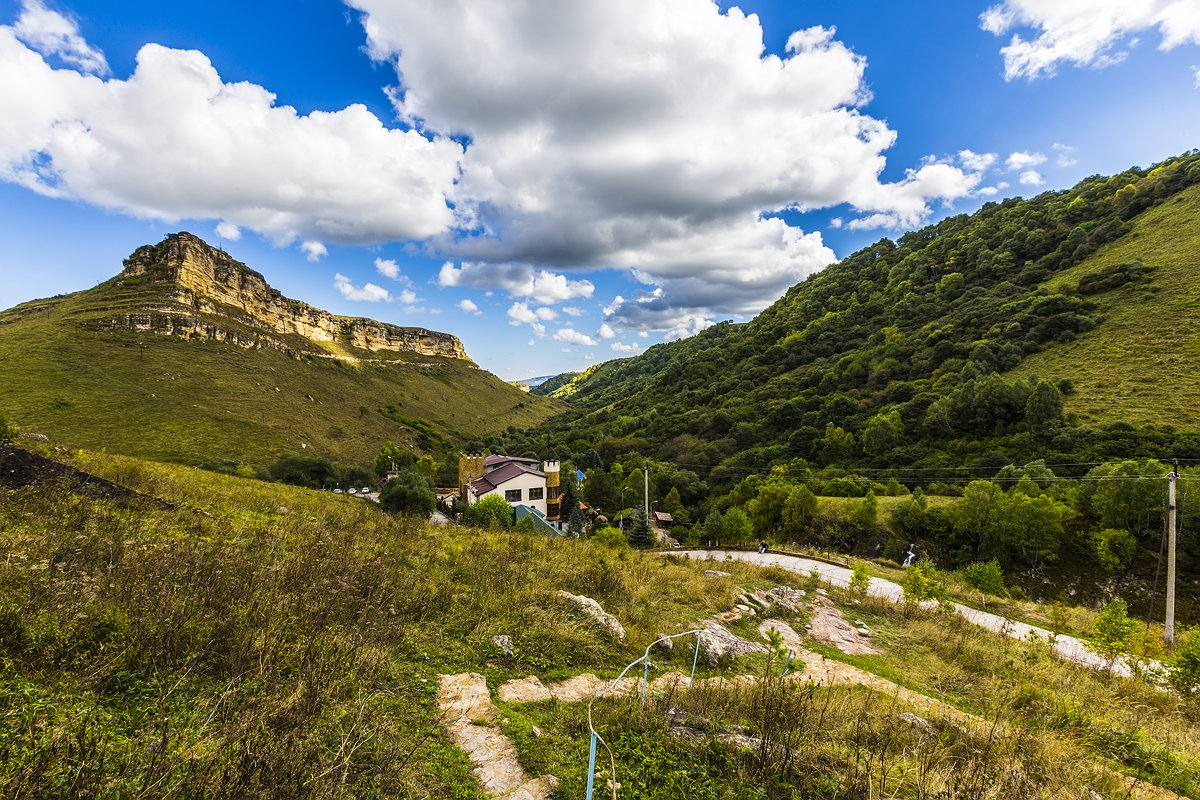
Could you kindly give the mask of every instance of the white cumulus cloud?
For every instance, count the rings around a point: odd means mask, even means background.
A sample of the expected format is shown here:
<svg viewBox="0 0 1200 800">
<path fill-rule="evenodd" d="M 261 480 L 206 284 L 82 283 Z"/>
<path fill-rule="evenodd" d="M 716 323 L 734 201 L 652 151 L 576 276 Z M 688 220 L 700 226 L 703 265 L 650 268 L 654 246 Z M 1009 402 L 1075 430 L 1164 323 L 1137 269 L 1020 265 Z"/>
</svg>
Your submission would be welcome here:
<svg viewBox="0 0 1200 800">
<path fill-rule="evenodd" d="M 21 13 L 12 28 L 18 38 L 39 54 L 57 56 L 65 63 L 83 72 L 103 76 L 111 72 L 102 52 L 88 44 L 80 34 L 76 21 L 48 8 L 39 0 L 23 0 Z"/>
<path fill-rule="evenodd" d="M 594 291 L 594 285 L 589 280 L 572 280 L 561 274 L 557 274 L 544 269 L 536 269 L 530 264 L 497 264 L 464 262 L 458 268 L 451 262 L 445 262 L 439 271 L 438 284 L 444 287 L 458 286 L 479 289 L 496 289 L 505 291 L 510 297 L 526 297 L 545 302 L 556 302 L 576 298 L 590 297 Z"/>
<path fill-rule="evenodd" d="M 401 273 L 398 263 L 392 259 L 388 259 L 376 258 L 374 262 L 376 270 L 379 274 L 394 280 L 400 281 L 406 283 L 410 283 L 409 279 Z"/>
<path fill-rule="evenodd" d="M 627 353 L 632 353 L 640 351 L 643 348 L 635 342 L 627 344 L 619 342 L 613 342 L 610 346 L 614 352 Z"/>
<path fill-rule="evenodd" d="M 1047 159 L 1044 154 L 1035 152 L 1013 152 L 1006 160 L 1005 165 L 1007 170 L 1012 171 L 1027 169 L 1044 163 Z"/>
<path fill-rule="evenodd" d="M 557 341 L 576 345 L 587 346 L 593 346 L 597 344 L 596 340 L 569 327 L 557 330 L 552 338 Z"/>
<path fill-rule="evenodd" d="M 474 302 L 469 299 L 463 299 L 456 305 L 465 313 L 478 316 L 482 316 L 482 313 Z"/>
<path fill-rule="evenodd" d="M 233 241 L 238 241 L 241 237 L 241 231 L 238 226 L 221 220 L 215 227 L 215 231 L 219 237 Z"/>
<path fill-rule="evenodd" d="M 328 251 L 325 245 L 318 241 L 310 241 L 301 242 L 300 248 L 306 255 L 306 259 L 311 262 L 316 262 L 327 255 Z"/>
<path fill-rule="evenodd" d="M 1043 184 L 1045 181 L 1042 175 L 1037 170 L 1028 170 L 1021 173 L 1019 177 L 1019 184 L 1026 185 L 1034 186 Z"/>
<path fill-rule="evenodd" d="M 458 173 L 463 148 L 450 138 L 388 128 L 362 105 L 301 115 L 293 107 L 277 105 L 274 93 L 250 82 L 225 83 L 204 53 L 147 44 L 138 51 L 135 72 L 126 79 L 107 78 L 102 57 L 79 38 L 75 23 L 31 1 L 15 25 L 0 27 L 0 178 L 51 197 L 73 199 L 138 217 L 158 220 L 209 219 L 261 233 L 280 245 L 297 240 L 354 243 L 419 239 L 447 230 L 455 220 L 446 200 Z M 79 69 L 54 69 L 41 51 L 52 52 Z"/>
<path fill-rule="evenodd" d="M 896 184 L 879 180 L 896 133 L 860 109 L 870 96 L 865 80 L 866 61 L 837 39 L 833 29 L 817 27 L 791 33 L 782 57 L 765 52 L 759 18 L 706 0 L 575 0 L 567 4 L 520 0 L 496 4 L 449 0 L 434 5 L 418 0 L 347 0 L 362 12 L 371 57 L 393 66 L 399 83 L 391 95 L 400 118 L 426 131 L 469 136 L 460 179 L 451 195 L 458 218 L 458 233 L 434 237 L 434 245 L 462 261 L 497 266 L 531 264 L 560 269 L 627 268 L 666 292 L 672 305 L 696 314 L 756 312 L 792 284 L 835 260 L 819 235 L 786 224 L 769 212 L 790 209 L 805 211 L 846 203 L 876 224 L 913 225 L 929 217 L 931 204 L 968 195 L 979 176 L 952 164 L 924 165 Z"/>
<path fill-rule="evenodd" d="M 389 302 L 393 299 L 387 290 L 375 284 L 368 283 L 361 287 L 354 287 L 349 278 L 337 272 L 334 279 L 334 286 L 341 295 L 348 300 L 355 301 L 378 302 Z M 408 300 L 403 302 L 412 302 Z"/>
<path fill-rule="evenodd" d="M 1200 4 L 1194 0 L 1022 0 L 1005 0 L 985 10 L 980 19 L 981 28 L 1000 37 L 1014 31 L 1009 43 L 1000 50 L 1004 59 L 1006 80 L 1055 75 L 1059 63 L 1069 63 L 1079 67 L 1102 67 L 1123 61 L 1141 31 L 1157 30 L 1161 37 L 1158 49 L 1166 51 L 1185 43 L 1200 43 Z"/>
</svg>

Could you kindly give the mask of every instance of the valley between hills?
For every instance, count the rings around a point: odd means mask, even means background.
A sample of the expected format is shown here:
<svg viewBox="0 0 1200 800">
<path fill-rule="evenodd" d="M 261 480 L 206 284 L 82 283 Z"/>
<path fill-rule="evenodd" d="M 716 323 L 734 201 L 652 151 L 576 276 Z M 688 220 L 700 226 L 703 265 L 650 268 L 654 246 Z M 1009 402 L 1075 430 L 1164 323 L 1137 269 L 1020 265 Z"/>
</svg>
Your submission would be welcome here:
<svg viewBox="0 0 1200 800">
<path fill-rule="evenodd" d="M 748 324 L 728 324 L 523 391 L 476 366 L 452 334 L 332 315 L 274 291 L 263 275 L 188 233 L 135 249 L 116 276 L 94 288 L 0 311 L 0 794 L 11 797 L 244 797 L 579 798 L 591 780 L 598 796 L 729 798 L 1092 798 L 1200 796 L 1200 442 L 1194 252 L 1200 230 L 1200 156 L 1187 154 L 1147 169 L 1087 179 L 1071 190 L 999 203 L 869 247 L 799 284 Z M 561 517 L 548 535 L 501 496 L 468 499 L 460 454 L 476 451 L 562 464 Z M 1174 625 L 1163 626 L 1165 531 L 1177 533 Z M 364 498 L 327 490 L 350 486 L 380 489 Z M 593 729 L 601 756 L 588 767 Z"/>
</svg>

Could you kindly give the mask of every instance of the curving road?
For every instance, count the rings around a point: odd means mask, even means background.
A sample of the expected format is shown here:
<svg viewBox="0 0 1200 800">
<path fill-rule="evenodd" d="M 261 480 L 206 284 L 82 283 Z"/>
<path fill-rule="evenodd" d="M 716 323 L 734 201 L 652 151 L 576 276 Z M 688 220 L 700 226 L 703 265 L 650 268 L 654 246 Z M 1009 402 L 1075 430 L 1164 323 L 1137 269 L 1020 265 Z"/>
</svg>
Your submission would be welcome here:
<svg viewBox="0 0 1200 800">
<path fill-rule="evenodd" d="M 814 571 L 818 573 L 822 582 L 841 587 L 849 587 L 851 569 L 803 556 L 773 552 L 760 553 L 752 551 L 693 548 L 676 548 L 665 552 L 701 560 L 716 561 L 737 560 L 761 566 L 776 566 L 806 577 Z M 1047 641 L 1051 635 L 1049 631 L 1029 624 L 1012 620 L 958 603 L 952 603 L 958 613 L 972 623 L 1016 639 L 1027 639 L 1031 633 Z M 1053 649 L 1062 658 L 1098 670 L 1108 669 L 1107 661 L 1085 648 L 1080 641 L 1072 637 L 1060 634 L 1054 642 Z M 900 585 L 888 580 L 871 577 L 867 594 L 896 603 L 903 603 L 903 591 Z M 1132 673 L 1123 661 L 1112 665 L 1113 673 L 1128 677 Z"/>
</svg>

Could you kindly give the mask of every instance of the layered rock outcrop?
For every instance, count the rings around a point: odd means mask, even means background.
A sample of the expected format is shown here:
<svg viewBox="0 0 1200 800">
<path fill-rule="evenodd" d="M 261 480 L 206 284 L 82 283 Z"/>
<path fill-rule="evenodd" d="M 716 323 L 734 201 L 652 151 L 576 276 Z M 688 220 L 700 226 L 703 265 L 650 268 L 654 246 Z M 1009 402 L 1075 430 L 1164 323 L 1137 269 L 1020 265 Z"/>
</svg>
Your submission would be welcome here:
<svg viewBox="0 0 1200 800">
<path fill-rule="evenodd" d="M 460 339 L 449 334 L 420 328 L 401 327 L 364 318 L 341 317 L 285 296 L 268 284 L 262 275 L 188 232 L 171 234 L 159 244 L 139 247 L 124 263 L 124 279 L 161 283 L 173 306 L 126 314 L 114 322 L 124 327 L 176 335 L 196 334 L 248 346 L 283 346 L 278 342 L 263 340 L 263 334 L 298 336 L 313 342 L 338 342 L 365 351 L 401 351 L 463 359 L 468 359 Z M 225 317 L 251 330 L 235 330 L 236 326 L 221 326 L 213 317 Z"/>
</svg>

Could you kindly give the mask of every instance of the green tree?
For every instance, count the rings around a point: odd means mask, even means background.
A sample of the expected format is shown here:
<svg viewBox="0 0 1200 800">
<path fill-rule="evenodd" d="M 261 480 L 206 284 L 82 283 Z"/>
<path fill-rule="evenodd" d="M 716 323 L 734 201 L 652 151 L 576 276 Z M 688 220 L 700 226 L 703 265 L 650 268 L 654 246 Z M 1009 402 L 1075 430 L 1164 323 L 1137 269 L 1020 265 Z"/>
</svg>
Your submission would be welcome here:
<svg viewBox="0 0 1200 800">
<path fill-rule="evenodd" d="M 860 529 L 865 533 L 873 533 L 878 525 L 878 501 L 873 491 L 869 490 L 864 499 L 855 503 L 855 513 Z"/>
<path fill-rule="evenodd" d="M 400 471 L 396 477 L 388 481 L 380 494 L 379 503 L 382 509 L 390 513 L 400 513 L 425 516 L 431 514 L 436 506 L 437 499 L 431 479 L 424 473 L 415 469 L 410 468 Z"/>
<path fill-rule="evenodd" d="M 735 507 L 726 511 L 722 519 L 722 526 L 725 538 L 733 544 L 750 540 L 753 536 L 754 532 L 752 524 L 748 516 L 742 509 Z"/>
<path fill-rule="evenodd" d="M 715 543 L 719 542 L 724 536 L 724 531 L 722 515 L 715 507 L 706 518 L 703 526 L 702 533 L 704 540 L 708 542 Z"/>
<path fill-rule="evenodd" d="M 1003 570 L 996 558 L 985 562 L 973 562 L 961 568 L 958 572 L 963 581 L 973 588 L 980 592 L 1002 597 L 1006 595 Z"/>
<path fill-rule="evenodd" d="M 1063 401 L 1062 394 L 1056 386 L 1048 381 L 1040 380 L 1035 383 L 1025 408 L 1025 421 L 1030 432 L 1036 436 L 1049 437 L 1063 425 Z"/>
<path fill-rule="evenodd" d="M 1165 476 L 1169 468 L 1157 462 L 1128 460 L 1119 463 L 1102 465 L 1091 470 L 1083 484 L 1082 497 L 1084 508 L 1096 517 L 1101 527 L 1126 530 L 1140 536 L 1160 530 L 1162 509 L 1166 492 Z"/>
<path fill-rule="evenodd" d="M 560 519 L 569 522 L 572 511 L 578 508 L 578 499 L 575 488 L 574 481 L 569 479 L 564 476 L 563 481 L 563 490 L 560 496 Z"/>
<path fill-rule="evenodd" d="M 1088 540 L 1092 546 L 1093 552 L 1098 563 L 1107 573 L 1113 573 L 1128 565 L 1136 549 L 1136 539 L 1127 531 L 1119 529 L 1100 529 L 1089 532 Z"/>
<path fill-rule="evenodd" d="M 512 506 L 497 494 L 489 494 L 482 498 L 476 503 L 467 507 L 463 513 L 463 521 L 468 524 L 492 529 L 507 528 L 512 527 L 514 514 Z"/>
<path fill-rule="evenodd" d="M 567 534 L 575 538 L 582 538 L 586 522 L 586 518 L 581 508 L 577 504 L 570 512 L 567 529 Z"/>
<path fill-rule="evenodd" d="M 818 504 L 817 498 L 806 485 L 801 484 L 792 489 L 787 498 L 782 511 L 782 520 L 785 530 L 789 536 L 801 536 L 810 525 Z"/>
<path fill-rule="evenodd" d="M 949 516 L 953 530 L 959 542 L 965 542 L 972 551 L 980 554 L 996 548 L 996 544 L 1001 540 L 1004 521 L 1004 492 L 999 486 L 989 481 L 977 480 L 968 484 L 961 498 L 950 507 Z"/>
<path fill-rule="evenodd" d="M 780 477 L 772 477 L 761 485 L 755 498 L 746 504 L 746 511 L 756 530 L 765 535 L 771 535 L 783 525 L 783 509 L 794 485 Z"/>
<path fill-rule="evenodd" d="M 1126 602 L 1119 598 L 1115 598 L 1104 607 L 1097 617 L 1091 632 L 1091 639 L 1085 643 L 1085 647 L 1105 659 L 1107 666 L 1110 670 L 1118 658 L 1131 653 L 1134 649 L 1137 632 L 1137 623 L 1128 617 L 1128 610 Z"/>
<path fill-rule="evenodd" d="M 863 432 L 863 446 L 866 453 L 870 455 L 882 455 L 895 447 L 901 442 L 903 427 L 899 411 L 892 411 L 886 414 L 881 413 L 874 416 L 869 420 Z"/>
<path fill-rule="evenodd" d="M 343 469 L 340 476 L 343 487 L 367 487 L 374 482 L 371 473 L 367 470 L 359 466 L 352 465 Z"/>
<path fill-rule="evenodd" d="M 416 458 L 410 449 L 389 441 L 381 449 L 374 462 L 374 468 L 377 475 L 382 478 L 391 470 L 402 470 L 415 464 Z"/>
<path fill-rule="evenodd" d="M 639 508 L 636 514 L 635 522 L 628 536 L 628 543 L 633 547 L 642 549 L 651 547 L 654 543 L 654 537 L 647 518 L 644 508 Z"/>
<path fill-rule="evenodd" d="M 582 492 L 584 501 L 594 509 L 602 509 L 609 514 L 616 510 L 618 502 L 617 493 L 608 474 L 601 469 L 593 467 L 587 470 Z"/>
<path fill-rule="evenodd" d="M 341 475 L 335 466 L 325 458 L 288 453 L 282 455 L 267 468 L 272 479 L 279 482 L 311 488 L 324 488 L 338 482 Z"/>
<path fill-rule="evenodd" d="M 663 500 L 663 510 L 672 515 L 675 526 L 686 526 L 690 525 L 690 517 L 682 502 L 679 491 L 676 487 L 672 487 Z"/>
</svg>

